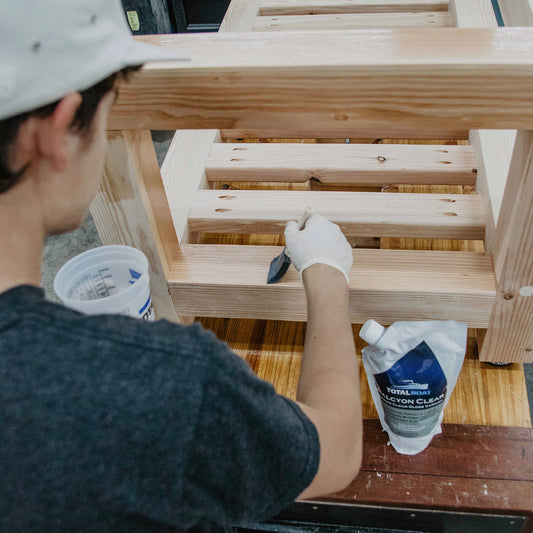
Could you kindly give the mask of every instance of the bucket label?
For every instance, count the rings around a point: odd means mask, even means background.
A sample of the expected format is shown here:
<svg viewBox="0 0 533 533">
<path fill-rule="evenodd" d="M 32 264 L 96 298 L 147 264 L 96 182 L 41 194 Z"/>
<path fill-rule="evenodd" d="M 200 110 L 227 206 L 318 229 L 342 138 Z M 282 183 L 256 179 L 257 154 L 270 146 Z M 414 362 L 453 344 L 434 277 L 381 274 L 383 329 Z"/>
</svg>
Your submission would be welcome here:
<svg viewBox="0 0 533 533">
<path fill-rule="evenodd" d="M 427 344 L 423 341 L 415 348 L 402 357 L 388 371 L 373 375 L 382 404 L 386 423 L 394 433 L 400 436 L 413 438 L 428 435 L 438 422 L 446 396 L 447 381 L 443 371 L 436 357 Z"/>
</svg>

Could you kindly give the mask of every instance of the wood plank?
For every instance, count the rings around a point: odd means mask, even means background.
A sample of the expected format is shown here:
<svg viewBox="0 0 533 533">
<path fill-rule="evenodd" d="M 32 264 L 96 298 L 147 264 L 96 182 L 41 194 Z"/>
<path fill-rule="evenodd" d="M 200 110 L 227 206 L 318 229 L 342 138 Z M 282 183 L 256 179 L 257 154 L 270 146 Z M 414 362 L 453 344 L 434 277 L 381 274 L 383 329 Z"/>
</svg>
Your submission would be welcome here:
<svg viewBox="0 0 533 533">
<path fill-rule="evenodd" d="M 471 130 L 470 141 L 477 155 L 478 167 L 476 189 L 484 200 L 487 217 L 485 244 L 487 251 L 491 251 L 493 247 L 493 240 L 503 198 L 504 191 L 511 160 L 517 130 Z"/>
<path fill-rule="evenodd" d="M 414 127 L 435 127 L 436 120 L 442 128 L 533 128 L 533 92 L 528 89 L 533 84 L 533 28 L 499 29 L 371 30 L 329 32 L 288 32 L 284 34 L 260 33 L 144 36 L 141 40 L 166 47 L 185 49 L 194 57 L 190 62 L 149 64 L 132 76 L 131 81 L 120 84 L 120 95 L 110 115 L 109 129 L 156 129 L 323 128 L 333 130 L 338 126 L 361 129 L 383 127 L 385 131 L 412 131 Z"/>
<path fill-rule="evenodd" d="M 533 362 L 533 188 L 533 131 L 519 131 L 517 137 L 501 211 L 496 232 L 494 254 L 496 275 L 499 283 L 498 292 L 490 322 L 480 355 L 481 360 L 503 362 L 509 361 L 524 362 Z"/>
<path fill-rule="evenodd" d="M 498 27 L 491 0 L 450 0 L 450 11 L 454 19 L 456 26 L 460 28 L 494 28 Z"/>
<path fill-rule="evenodd" d="M 208 155 L 214 143 L 220 141 L 220 135 L 217 130 L 195 131 L 182 130 L 176 132 L 167 153 L 161 169 L 162 177 L 177 237 L 180 244 L 189 242 L 189 227 L 187 221 L 194 197 L 198 189 L 209 188 L 205 173 L 205 166 Z"/>
<path fill-rule="evenodd" d="M 259 0 L 231 0 L 230 4 L 226 12 L 223 20 L 219 29 L 219 32 L 249 32 L 251 29 L 254 21 L 259 12 Z"/>
<path fill-rule="evenodd" d="M 444 425 L 442 435 L 435 436 L 429 447 L 417 456 L 402 456 L 387 446 L 387 438 L 377 420 L 364 420 L 364 442 L 365 450 L 361 472 L 348 488 L 318 501 L 346 503 L 352 502 L 385 505 L 406 505 L 416 508 L 435 508 L 466 511 L 490 511 L 523 513 L 531 516 L 533 509 L 533 486 L 531 463 L 533 452 L 533 440 L 530 429 L 492 427 L 488 426 Z"/>
<path fill-rule="evenodd" d="M 206 165 L 206 173 L 208 181 L 263 181 L 304 182 L 312 178 L 323 183 L 338 184 L 377 184 L 394 183 L 411 184 L 415 183 L 464 184 L 475 185 L 477 167 L 473 149 L 469 146 L 392 145 L 372 144 L 324 144 L 232 143 L 220 143 L 213 146 Z"/>
<path fill-rule="evenodd" d="M 533 482 L 533 436 L 531 428 L 525 428 L 484 425 L 452 424 L 443 424 L 443 433 L 435 437 L 425 452 L 414 456 L 403 455 L 396 452 L 386 445 L 388 440 L 378 420 L 364 420 L 365 446 L 363 469 L 367 470 L 394 473 L 430 474 L 434 475 L 494 479 L 502 479 Z"/>
<path fill-rule="evenodd" d="M 340 13 L 376 13 L 403 12 L 448 11 L 448 0 L 261 0 L 259 14 L 263 16 L 286 15 L 342 14 Z"/>
<path fill-rule="evenodd" d="M 203 190 L 197 192 L 189 218 L 189 226 L 192 231 L 227 233 L 283 233 L 287 221 L 297 219 L 308 205 L 339 226 L 347 236 L 406 236 L 426 238 L 483 239 L 485 228 L 485 214 L 481 198 L 476 195 L 392 194 L 356 192 L 272 191 L 230 191 Z"/>
<path fill-rule="evenodd" d="M 340 30 L 402 28 L 441 28 L 452 27 L 453 21 L 451 14 L 447 12 L 428 12 L 426 13 L 379 13 L 345 14 L 294 15 L 288 16 L 265 16 L 257 17 L 253 27 L 253 31 L 265 32 L 272 31 L 307 31 L 328 30 L 335 31 Z"/>
<path fill-rule="evenodd" d="M 479 168 L 478 168 L 476 189 L 485 201 L 487 216 L 487 227 L 485 245 L 487 251 L 492 251 L 494 234 L 499 214 L 516 134 L 515 130 L 472 130 L 469 137 L 470 142 L 476 153 Z M 491 0 L 451 0 L 450 8 L 455 18 L 457 26 L 461 28 L 482 27 L 493 28 L 498 27 Z"/>
<path fill-rule="evenodd" d="M 139 249 L 146 255 L 149 263 L 150 286 L 152 298 L 157 318 L 164 318 L 174 321 L 178 320 L 168 289 L 166 280 L 173 253 L 178 245 L 162 183 L 152 138 L 149 131 L 135 131 L 110 133 L 103 180 L 97 193 L 91 204 L 91 212 L 103 244 L 125 244 Z"/>
<path fill-rule="evenodd" d="M 361 323 L 371 317 L 384 323 L 400 320 L 435 319 L 452 319 L 466 321 L 471 327 L 486 327 L 494 298 L 495 288 L 491 258 L 480 254 L 356 249 L 354 253 L 354 264 L 350 276 L 351 297 L 350 312 L 352 322 Z M 306 320 L 306 304 L 304 291 L 296 271 L 292 268 L 279 284 L 266 285 L 266 277 L 271 260 L 281 252 L 281 247 L 259 246 L 226 246 L 184 245 L 179 251 L 169 277 L 169 286 L 178 313 L 199 316 L 221 316 L 229 318 L 255 318 L 289 320 Z"/>
<path fill-rule="evenodd" d="M 498 0 L 498 2 L 505 26 L 533 26 L 533 5 L 531 0 Z"/>
<path fill-rule="evenodd" d="M 466 128 L 444 129 L 437 124 L 410 128 L 405 126 L 404 131 L 399 132 L 385 126 L 368 127 L 364 129 L 355 125 L 351 128 L 324 129 L 319 126 L 314 129 L 306 128 L 298 128 L 287 126 L 282 129 L 262 129 L 258 128 L 236 129 L 221 129 L 221 135 L 224 140 L 259 138 L 264 139 L 286 139 L 290 138 L 297 139 L 363 139 L 368 142 L 378 139 L 388 138 L 411 139 L 432 139 L 461 140 L 468 139 L 469 132 Z M 359 140 L 355 142 L 363 142 Z"/>
</svg>

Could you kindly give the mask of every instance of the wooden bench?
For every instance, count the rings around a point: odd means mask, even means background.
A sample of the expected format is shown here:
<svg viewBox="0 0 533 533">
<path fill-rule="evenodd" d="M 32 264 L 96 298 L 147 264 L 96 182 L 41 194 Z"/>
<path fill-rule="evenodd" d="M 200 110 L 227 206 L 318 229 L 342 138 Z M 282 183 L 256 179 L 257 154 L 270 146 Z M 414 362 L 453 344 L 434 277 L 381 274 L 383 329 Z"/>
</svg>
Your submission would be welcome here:
<svg viewBox="0 0 533 533">
<path fill-rule="evenodd" d="M 509 514 L 520 528 L 533 512 L 533 487 L 531 422 L 521 362 L 533 362 L 533 28 L 497 29 L 490 0 L 385 0 L 233 0 L 218 34 L 142 37 L 148 42 L 189 51 L 193 59 L 189 63 L 148 65 L 122 86 L 109 123 L 110 147 L 103 184 L 91 208 L 103 242 L 131 244 L 146 252 L 151 266 L 151 286 L 158 317 L 187 322 L 198 316 L 281 393 L 295 398 L 306 316 L 305 295 L 294 269 L 278 285 L 265 285 L 270 260 L 281 251 L 283 225 L 310 205 L 341 225 L 355 247 L 350 283 L 352 320 L 356 325 L 372 317 L 386 324 L 396 320 L 461 319 L 472 327 L 465 365 L 445 415 L 443 432 L 422 455 L 406 458 L 392 452 L 379 428 L 369 392 L 364 382 L 365 460 L 361 474 L 347 490 L 324 500 L 328 503 Z M 178 130 L 160 171 L 153 146 L 150 129 Z M 504 369 L 493 369 L 479 360 L 516 363 Z"/>
</svg>

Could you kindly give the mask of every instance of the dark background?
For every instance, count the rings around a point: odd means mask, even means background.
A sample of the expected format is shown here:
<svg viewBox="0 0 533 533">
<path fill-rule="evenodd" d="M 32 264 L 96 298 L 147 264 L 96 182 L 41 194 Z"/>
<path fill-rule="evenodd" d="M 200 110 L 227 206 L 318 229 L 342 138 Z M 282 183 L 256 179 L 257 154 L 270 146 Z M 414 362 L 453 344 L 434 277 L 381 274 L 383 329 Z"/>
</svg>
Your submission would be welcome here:
<svg viewBox="0 0 533 533">
<path fill-rule="evenodd" d="M 136 11 L 140 24 L 139 30 L 132 30 L 134 34 L 145 34 L 217 31 L 231 0 L 122 0 L 125 11 Z"/>
</svg>

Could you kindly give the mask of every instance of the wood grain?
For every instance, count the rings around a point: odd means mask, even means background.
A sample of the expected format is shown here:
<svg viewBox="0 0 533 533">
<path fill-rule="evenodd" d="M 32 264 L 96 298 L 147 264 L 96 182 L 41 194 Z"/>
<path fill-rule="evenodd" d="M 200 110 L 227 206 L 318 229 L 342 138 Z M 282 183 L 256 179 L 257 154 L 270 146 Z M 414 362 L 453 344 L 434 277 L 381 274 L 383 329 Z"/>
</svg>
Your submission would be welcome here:
<svg viewBox="0 0 533 533">
<path fill-rule="evenodd" d="M 299 31 L 336 30 L 400 28 L 444 28 L 453 26 L 453 17 L 447 12 L 423 12 L 419 13 L 374 13 L 352 14 L 323 14 L 280 16 L 263 16 L 256 18 L 252 31 Z"/>
<path fill-rule="evenodd" d="M 198 131 L 178 130 L 174 136 L 161 168 L 161 172 L 166 194 L 169 204 L 175 230 L 180 244 L 189 242 L 189 232 L 188 217 L 197 190 L 210 188 L 205 173 L 205 164 L 213 143 L 220 141 L 220 133 L 216 130 Z"/>
<path fill-rule="evenodd" d="M 485 230 L 485 213 L 481 198 L 477 195 L 391 194 L 366 192 L 235 191 L 228 193 L 206 190 L 197 192 L 189 217 L 189 227 L 193 231 L 224 233 L 283 233 L 286 223 L 299 217 L 308 206 L 338 225 L 347 236 L 403 236 L 427 238 L 470 239 L 483 239 Z"/>
<path fill-rule="evenodd" d="M 533 482 L 532 471 L 533 439 L 530 429 L 459 425 L 443 425 L 443 435 L 435 436 L 430 446 L 421 454 L 414 456 L 402 456 L 388 446 L 386 434 L 382 432 L 378 421 L 364 420 L 365 448 L 361 472 L 351 485 L 342 491 L 319 500 L 333 501 L 343 503 L 402 505 L 417 508 L 435 508 L 465 511 L 491 511 L 521 513 L 533 516 Z"/>
<path fill-rule="evenodd" d="M 348 13 L 393 13 L 408 12 L 412 13 L 430 11 L 448 11 L 448 0 L 443 0 L 261 0 L 259 14 L 264 16 L 285 15 L 343 14 Z"/>
<path fill-rule="evenodd" d="M 477 166 L 472 146 L 428 145 L 336 144 L 256 143 L 220 143 L 213 146 L 206 164 L 206 176 L 209 181 L 264 181 L 303 182 L 312 178 L 323 183 L 338 184 L 384 184 L 391 183 L 458 184 L 475 185 Z"/>
<path fill-rule="evenodd" d="M 104 176 L 99 189 L 91 205 L 91 212 L 103 244 L 125 244 L 139 249 L 147 256 L 150 267 L 150 286 L 156 317 L 177 321 L 175 309 L 169 294 L 166 280 L 170 261 L 177 246 L 176 236 L 173 228 L 167 201 L 164 195 L 159 168 L 150 132 L 145 131 L 109 133 L 109 145 L 105 165 Z"/>
<path fill-rule="evenodd" d="M 397 320 L 435 319 L 451 319 L 462 320 L 474 327 L 486 327 L 494 298 L 494 282 L 491 259 L 480 254 L 358 249 L 354 251 L 354 265 L 350 274 L 351 299 L 350 313 L 353 323 L 362 323 L 370 317 L 388 323 Z M 224 246 L 186 245 L 181 248 L 169 276 L 169 286 L 178 313 L 199 316 L 214 316 L 295 320 L 306 320 L 305 294 L 297 274 L 292 268 L 279 284 L 265 285 L 270 260 L 281 253 L 281 248 L 265 246 Z"/>
<path fill-rule="evenodd" d="M 328 129 L 318 126 L 313 129 L 300 127 L 296 128 L 288 125 L 281 129 L 248 128 L 244 129 L 221 129 L 222 138 L 226 140 L 259 138 L 264 139 L 290 139 L 326 139 L 330 142 L 344 142 L 348 138 L 352 142 L 371 142 L 377 139 L 388 138 L 433 139 L 460 140 L 468 139 L 469 129 L 462 127 L 457 127 L 452 129 L 439 127 L 438 124 L 429 124 L 423 127 L 417 126 L 410 129 L 406 126 L 401 133 L 384 125 L 371 127 L 354 124 L 351 128 L 344 128 L 340 126 L 335 129 Z"/>
<path fill-rule="evenodd" d="M 533 6 L 531 0 L 498 0 L 498 2 L 505 25 L 506 26 L 533 26 Z"/>
<path fill-rule="evenodd" d="M 179 64 L 159 63 L 147 65 L 121 86 L 119 99 L 111 112 L 109 129 L 197 129 L 296 128 L 333 130 L 337 127 L 365 129 L 383 127 L 385 131 L 411 131 L 415 128 L 434 128 L 436 120 L 442 128 L 533 128 L 533 92 L 529 90 L 533 82 L 533 28 L 495 29 L 371 30 L 328 32 L 246 33 L 234 34 L 147 36 L 141 40 L 167 47 L 178 47 L 191 53 L 193 60 Z"/>
<path fill-rule="evenodd" d="M 495 264 L 499 283 L 498 294 L 480 356 L 484 360 L 501 362 L 512 361 L 533 362 L 533 180 L 533 131 L 518 131 L 502 207 L 502 213 L 496 231 Z"/>
<path fill-rule="evenodd" d="M 471 130 L 469 137 L 470 143 L 475 150 L 478 162 L 478 167 L 476 190 L 484 198 L 487 215 L 487 225 L 485 243 L 486 251 L 492 251 L 494 234 L 498 219 L 512 154 L 516 134 L 515 130 Z M 450 7 L 458 27 L 463 28 L 481 27 L 492 28 L 498 27 L 491 0 L 451 0 Z"/>
<path fill-rule="evenodd" d="M 449 8 L 451 13 L 458 28 L 494 28 L 498 27 L 491 0 L 450 0 Z"/>
</svg>

